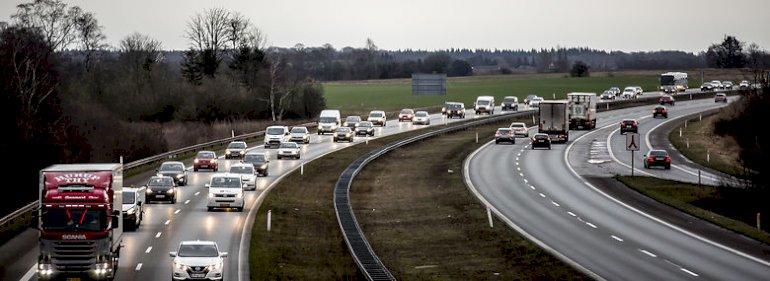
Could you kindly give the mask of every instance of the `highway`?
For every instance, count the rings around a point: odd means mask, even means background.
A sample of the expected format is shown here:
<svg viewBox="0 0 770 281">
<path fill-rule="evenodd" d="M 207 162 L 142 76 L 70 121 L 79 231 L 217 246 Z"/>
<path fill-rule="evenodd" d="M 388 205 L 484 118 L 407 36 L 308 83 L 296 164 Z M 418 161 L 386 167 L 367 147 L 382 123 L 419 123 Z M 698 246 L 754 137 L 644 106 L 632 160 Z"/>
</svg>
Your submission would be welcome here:
<svg viewBox="0 0 770 281">
<path fill-rule="evenodd" d="M 269 166 L 269 176 L 258 178 L 257 191 L 247 191 L 245 197 L 246 206 L 242 212 L 222 211 L 208 212 L 206 207 L 208 194 L 204 184 L 208 183 L 213 172 L 204 171 L 193 172 L 188 168 L 188 185 L 179 188 L 178 204 L 145 204 L 145 213 L 144 220 L 137 231 L 124 233 L 124 247 L 122 251 L 116 280 L 165 280 L 171 278 L 171 259 L 168 253 L 177 249 L 180 242 L 186 240 L 211 240 L 217 242 L 221 251 L 229 252 L 229 256 L 226 260 L 224 275 L 226 280 L 247 280 L 248 260 L 247 262 L 251 226 L 247 222 L 253 221 L 257 210 L 268 189 L 283 177 L 307 162 L 329 153 L 353 145 L 348 143 L 333 143 L 331 135 L 311 135 L 311 144 L 302 146 L 300 160 L 276 160 L 276 149 L 267 149 L 271 159 Z M 10 254 L 0 255 L 0 262 L 4 263 L 5 271 L 2 280 L 37 280 L 34 276 L 37 258 L 37 231 L 30 229 L 0 247 L 0 251 L 8 253 L 25 253 L 20 256 Z M 384 128 L 377 127 L 374 138 L 426 127 L 396 120 L 389 120 Z M 471 110 L 467 110 L 467 119 L 446 119 L 440 114 L 431 115 L 431 125 L 436 126 L 476 117 Z M 219 157 L 220 172 L 226 172 L 231 164 L 239 162 L 239 160 L 227 160 Z M 250 144 L 250 150 L 265 151 L 260 143 Z M 134 178 L 126 181 L 140 183 L 148 180 Z M 367 138 L 357 137 L 354 144 L 365 142 Z M 500 114 L 499 108 L 495 113 Z"/>
<path fill-rule="evenodd" d="M 770 265 L 766 257 L 758 258 L 691 233 L 606 196 L 580 176 L 568 163 L 575 163 L 581 172 L 592 172 L 599 176 L 610 176 L 626 168 L 602 154 L 601 148 L 619 141 L 615 137 L 608 140 L 603 131 L 615 129 L 623 118 L 640 119 L 651 116 L 653 105 L 599 113 L 597 131 L 570 131 L 571 143 L 555 144 L 552 150 L 530 150 L 528 141 L 521 141 L 514 145 L 495 145 L 491 141 L 469 156 L 464 165 L 466 181 L 477 196 L 509 225 L 558 257 L 598 279 L 625 280 L 766 280 L 770 274 Z M 724 105 L 715 103 L 710 99 L 691 101 L 678 101 L 669 113 L 671 118 Z M 640 130 L 641 135 L 665 120 L 643 120 Z M 676 177 L 693 176 L 672 168 L 672 170 L 650 172 L 657 176 L 676 172 Z M 583 150 L 570 151 L 573 143 L 582 143 Z M 624 151 L 614 156 L 621 158 Z"/>
</svg>

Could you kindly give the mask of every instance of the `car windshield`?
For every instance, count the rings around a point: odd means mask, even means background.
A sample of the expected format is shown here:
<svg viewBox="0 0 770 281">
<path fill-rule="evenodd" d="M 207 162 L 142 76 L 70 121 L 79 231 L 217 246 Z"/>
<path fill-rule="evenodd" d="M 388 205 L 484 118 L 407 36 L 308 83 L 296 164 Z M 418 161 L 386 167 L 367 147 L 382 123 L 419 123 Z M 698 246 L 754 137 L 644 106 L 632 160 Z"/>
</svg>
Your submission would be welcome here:
<svg viewBox="0 0 770 281">
<path fill-rule="evenodd" d="M 359 122 L 361 120 L 360 117 L 356 116 L 349 116 L 346 118 L 346 122 L 350 123 L 351 122 Z"/>
<path fill-rule="evenodd" d="M 179 250 L 177 254 L 180 257 L 218 257 L 219 255 L 217 248 L 213 245 L 209 244 L 181 244 Z"/>
<path fill-rule="evenodd" d="M 296 143 L 292 142 L 283 142 L 285 143 L 281 143 L 280 148 L 296 148 L 299 146 Z"/>
<path fill-rule="evenodd" d="M 242 142 L 233 142 L 228 145 L 228 148 L 233 149 L 244 149 L 246 148 L 246 144 Z"/>
<path fill-rule="evenodd" d="M 159 170 L 162 171 L 176 172 L 180 172 L 184 171 L 184 165 L 179 163 L 165 163 L 163 164 L 162 164 Z"/>
<path fill-rule="evenodd" d="M 479 105 L 488 105 L 489 103 L 489 101 L 487 100 L 478 100 L 477 103 Z"/>
<path fill-rule="evenodd" d="M 512 103 L 516 101 L 514 98 L 505 98 L 503 101 L 503 102 L 508 103 Z"/>
<path fill-rule="evenodd" d="M 370 122 L 360 122 L 358 125 L 358 127 L 372 127 L 372 123 Z"/>
<path fill-rule="evenodd" d="M 427 117 L 428 115 L 428 113 L 426 112 L 418 112 L 414 115 L 417 117 Z"/>
<path fill-rule="evenodd" d="M 211 152 L 204 152 L 202 151 L 197 154 L 196 158 L 206 159 L 210 159 L 215 158 L 215 153 Z"/>
<path fill-rule="evenodd" d="M 515 128 L 524 128 L 525 126 L 525 124 L 521 123 L 512 123 L 510 127 Z"/>
<path fill-rule="evenodd" d="M 213 178 L 212 178 L 210 186 L 213 187 L 236 188 L 241 188 L 241 185 L 240 178 L 232 177 L 215 177 Z"/>
<path fill-rule="evenodd" d="M 339 128 L 338 127 L 337 132 L 343 133 L 346 133 L 350 131 L 350 129 L 345 127 L 341 128 Z"/>
<path fill-rule="evenodd" d="M 308 132 L 307 128 L 303 127 L 295 127 L 291 129 L 291 133 L 306 133 Z"/>
<path fill-rule="evenodd" d="M 667 155 L 667 152 L 662 150 L 653 150 L 648 154 L 651 156 L 659 157 L 663 157 Z"/>
<path fill-rule="evenodd" d="M 283 128 L 268 128 L 266 132 L 269 135 L 281 135 L 285 133 L 285 129 Z"/>
<path fill-rule="evenodd" d="M 98 231 L 105 230 L 108 225 L 108 218 L 106 210 L 84 209 L 48 209 L 43 211 L 41 220 L 43 229 L 51 231 L 77 232 L 82 231 Z"/>
<path fill-rule="evenodd" d="M 530 100 L 538 96 L 534 95 L 529 95 L 528 94 L 527 99 L 531 99 Z"/>
<path fill-rule="evenodd" d="M 404 114 L 413 114 L 413 110 L 409 109 L 404 109 L 399 113 Z"/>
<path fill-rule="evenodd" d="M 148 185 L 149 186 L 169 186 L 173 185 L 173 179 L 169 177 L 154 177 L 149 180 Z"/>
<path fill-rule="evenodd" d="M 122 203 L 125 204 L 134 204 L 135 202 L 135 193 L 132 191 L 128 191 L 124 190 L 122 194 Z"/>
<path fill-rule="evenodd" d="M 230 173 L 243 174 L 253 174 L 254 172 L 254 170 L 253 166 L 232 166 L 229 171 Z"/>
<path fill-rule="evenodd" d="M 381 113 L 374 112 L 376 113 L 371 113 L 370 112 L 369 117 L 378 118 L 382 117 L 384 115 Z"/>
<path fill-rule="evenodd" d="M 242 161 L 250 163 L 259 162 L 265 162 L 265 156 L 260 154 L 247 154 Z"/>
<path fill-rule="evenodd" d="M 633 92 L 636 90 L 631 88 L 627 88 L 623 91 L 626 92 Z"/>
<path fill-rule="evenodd" d="M 332 117 L 326 116 L 324 117 L 320 117 L 319 119 L 319 123 L 335 123 L 337 122 L 337 118 L 336 117 Z"/>
</svg>

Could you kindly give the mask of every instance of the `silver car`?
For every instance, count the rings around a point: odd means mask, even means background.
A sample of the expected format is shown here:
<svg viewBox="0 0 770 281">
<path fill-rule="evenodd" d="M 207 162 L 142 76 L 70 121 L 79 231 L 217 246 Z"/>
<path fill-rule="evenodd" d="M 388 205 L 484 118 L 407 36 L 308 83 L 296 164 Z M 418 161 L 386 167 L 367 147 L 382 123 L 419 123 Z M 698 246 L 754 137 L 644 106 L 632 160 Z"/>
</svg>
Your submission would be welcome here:
<svg viewBox="0 0 770 281">
<path fill-rule="evenodd" d="M 306 127 L 296 126 L 298 127 L 293 127 L 290 131 L 290 141 L 292 142 L 308 144 L 310 143 L 309 136 L 309 131 Z"/>
</svg>

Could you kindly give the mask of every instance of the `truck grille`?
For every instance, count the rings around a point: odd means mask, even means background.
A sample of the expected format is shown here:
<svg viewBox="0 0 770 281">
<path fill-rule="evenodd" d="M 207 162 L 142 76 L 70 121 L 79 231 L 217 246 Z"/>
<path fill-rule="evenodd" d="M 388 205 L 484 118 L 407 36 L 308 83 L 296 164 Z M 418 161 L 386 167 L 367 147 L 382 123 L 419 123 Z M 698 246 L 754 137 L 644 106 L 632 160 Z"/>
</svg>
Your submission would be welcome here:
<svg viewBox="0 0 770 281">
<path fill-rule="evenodd" d="M 79 271 L 88 270 L 96 261 L 97 246 L 95 241 L 57 241 L 52 243 L 53 247 L 52 257 L 51 255 L 52 262 L 59 271 Z"/>
</svg>

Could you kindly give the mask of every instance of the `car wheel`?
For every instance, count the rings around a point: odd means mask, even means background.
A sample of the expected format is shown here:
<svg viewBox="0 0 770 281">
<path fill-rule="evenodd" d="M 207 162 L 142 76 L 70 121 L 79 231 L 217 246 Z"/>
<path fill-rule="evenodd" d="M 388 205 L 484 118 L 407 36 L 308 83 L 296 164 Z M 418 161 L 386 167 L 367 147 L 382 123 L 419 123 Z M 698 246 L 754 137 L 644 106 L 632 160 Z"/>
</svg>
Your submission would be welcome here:
<svg viewBox="0 0 770 281">
<path fill-rule="evenodd" d="M 667 170 L 670 170 L 671 166 L 669 165 L 671 164 L 665 166 L 666 171 Z"/>
<path fill-rule="evenodd" d="M 212 211 L 215 209 L 212 207 L 207 207 L 207 211 L 211 212 Z"/>
</svg>

